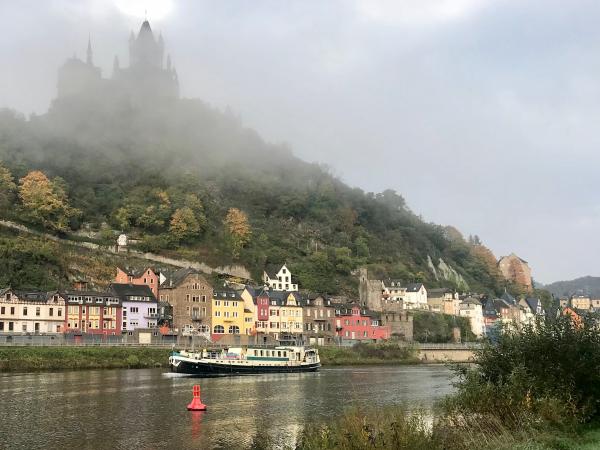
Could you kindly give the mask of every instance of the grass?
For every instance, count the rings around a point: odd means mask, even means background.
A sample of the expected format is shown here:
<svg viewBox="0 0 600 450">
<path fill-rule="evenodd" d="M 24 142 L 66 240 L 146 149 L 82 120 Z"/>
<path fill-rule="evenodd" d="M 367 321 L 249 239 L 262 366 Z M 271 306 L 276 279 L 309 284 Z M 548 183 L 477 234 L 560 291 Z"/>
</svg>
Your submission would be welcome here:
<svg viewBox="0 0 600 450">
<path fill-rule="evenodd" d="M 131 347 L 0 347 L 0 372 L 19 372 L 100 369 L 167 367 L 170 349 Z"/>
<path fill-rule="evenodd" d="M 415 364 L 420 362 L 416 355 L 416 350 L 411 347 L 402 347 L 397 344 L 392 343 L 366 344 L 361 343 L 350 347 L 319 347 L 319 354 L 321 362 L 324 366 L 346 365 L 369 365 L 392 364 Z"/>
<path fill-rule="evenodd" d="M 575 427 L 570 429 L 551 428 L 540 424 L 524 424 L 518 429 L 509 429 L 503 423 L 493 416 L 481 416 L 465 421 L 450 420 L 443 412 L 438 410 L 432 413 L 421 411 L 408 412 L 396 407 L 390 407 L 378 410 L 350 410 L 341 417 L 325 423 L 317 423 L 306 426 L 296 447 L 297 450 L 349 450 L 372 449 L 423 450 L 594 450 L 600 449 L 600 429 Z M 271 448 L 256 444 L 254 448 Z"/>
</svg>

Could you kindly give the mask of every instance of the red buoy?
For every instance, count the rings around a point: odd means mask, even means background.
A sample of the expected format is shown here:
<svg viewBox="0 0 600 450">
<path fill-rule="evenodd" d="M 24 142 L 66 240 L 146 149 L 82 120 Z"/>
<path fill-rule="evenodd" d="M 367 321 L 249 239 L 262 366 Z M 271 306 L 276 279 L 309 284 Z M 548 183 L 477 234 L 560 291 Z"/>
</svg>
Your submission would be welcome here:
<svg viewBox="0 0 600 450">
<path fill-rule="evenodd" d="M 198 385 L 194 385 L 193 388 L 193 398 L 191 402 L 187 405 L 187 409 L 190 411 L 205 411 L 206 409 L 206 405 L 202 403 L 201 399 L 200 398 L 200 386 Z"/>
</svg>

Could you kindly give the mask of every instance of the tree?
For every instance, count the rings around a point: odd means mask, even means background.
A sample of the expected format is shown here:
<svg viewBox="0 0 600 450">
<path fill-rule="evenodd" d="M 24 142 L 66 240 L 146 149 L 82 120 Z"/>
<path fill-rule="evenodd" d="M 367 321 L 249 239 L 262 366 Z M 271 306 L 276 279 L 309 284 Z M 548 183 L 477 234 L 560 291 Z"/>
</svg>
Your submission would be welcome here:
<svg viewBox="0 0 600 450">
<path fill-rule="evenodd" d="M 227 230 L 231 238 L 232 246 L 232 254 L 234 257 L 238 257 L 241 250 L 249 240 L 251 235 L 251 229 L 246 214 L 242 211 L 236 208 L 230 208 L 223 223 L 227 226 Z"/>
<path fill-rule="evenodd" d="M 44 173 L 40 171 L 32 171 L 20 180 L 19 195 L 23 207 L 28 218 L 33 222 L 55 231 L 67 231 L 70 218 L 77 216 L 79 212 L 69 206 L 63 179 L 57 178 L 50 181 Z"/>
<path fill-rule="evenodd" d="M 14 199 L 16 188 L 13 177 L 9 169 L 5 168 L 0 161 L 0 211 L 6 212 L 12 203 Z"/>
<path fill-rule="evenodd" d="M 200 231 L 200 225 L 191 208 L 187 207 L 179 208 L 174 212 L 170 222 L 169 232 L 179 241 L 186 240 L 195 237 Z"/>
</svg>

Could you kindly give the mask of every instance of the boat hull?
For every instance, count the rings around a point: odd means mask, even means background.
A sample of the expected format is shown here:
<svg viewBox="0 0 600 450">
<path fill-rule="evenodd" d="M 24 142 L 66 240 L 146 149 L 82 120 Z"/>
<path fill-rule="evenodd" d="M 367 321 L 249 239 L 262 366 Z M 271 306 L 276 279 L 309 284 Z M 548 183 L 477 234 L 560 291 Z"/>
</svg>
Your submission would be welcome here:
<svg viewBox="0 0 600 450">
<path fill-rule="evenodd" d="M 249 365 L 245 366 L 234 364 L 228 364 L 199 361 L 190 361 L 183 359 L 176 359 L 170 363 L 172 372 L 196 375 L 254 374 L 275 373 L 289 373 L 312 372 L 318 371 L 320 367 L 320 363 L 306 364 L 294 366 L 257 366 Z"/>
</svg>

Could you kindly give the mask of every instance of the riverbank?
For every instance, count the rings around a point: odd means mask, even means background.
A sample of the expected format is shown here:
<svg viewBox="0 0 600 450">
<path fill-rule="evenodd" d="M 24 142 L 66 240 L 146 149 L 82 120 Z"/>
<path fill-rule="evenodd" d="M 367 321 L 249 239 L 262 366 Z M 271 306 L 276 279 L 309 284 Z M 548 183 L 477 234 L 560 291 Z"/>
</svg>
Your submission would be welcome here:
<svg viewBox="0 0 600 450">
<path fill-rule="evenodd" d="M 0 347 L 0 372 L 23 372 L 46 371 L 101 369 L 167 367 L 170 349 L 164 348 L 138 347 L 51 347 L 35 347 Z M 420 362 L 414 349 L 391 344 L 359 344 L 352 347 L 319 347 L 322 366 L 385 365 L 416 364 Z"/>
<path fill-rule="evenodd" d="M 142 347 L 74 347 L 0 347 L 0 372 L 24 372 L 74 370 L 101 369 L 167 367 L 170 349 Z"/>
<path fill-rule="evenodd" d="M 509 429 L 500 422 L 489 418 L 477 418 L 482 421 L 464 422 L 451 419 L 441 411 L 429 412 L 416 411 L 409 412 L 396 407 L 390 407 L 380 410 L 352 410 L 332 421 L 307 426 L 295 450 L 351 450 L 362 449 L 451 450 L 594 450 L 600 449 L 600 427 L 578 425 L 568 428 L 554 428 L 543 425 L 537 426 L 526 424 L 520 429 Z"/>
<path fill-rule="evenodd" d="M 326 347 L 319 347 L 319 355 L 323 366 L 331 366 L 372 365 L 388 365 L 411 364 L 418 364 L 421 362 L 417 356 L 416 348 L 410 347 L 401 347 L 397 344 L 392 343 L 364 344 L 360 343 L 350 347 L 338 347 L 334 346 Z"/>
</svg>

